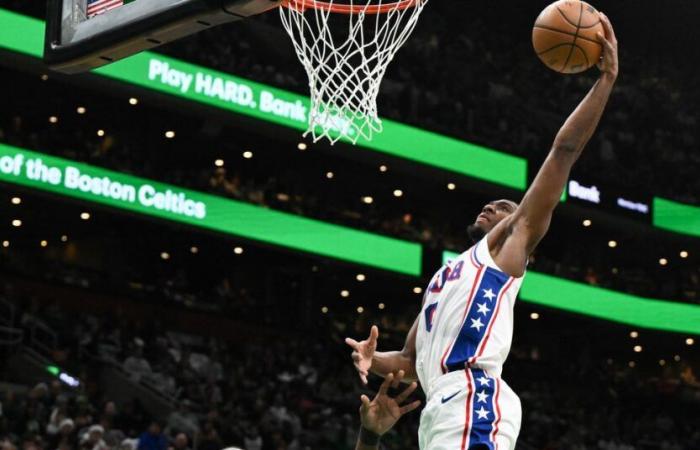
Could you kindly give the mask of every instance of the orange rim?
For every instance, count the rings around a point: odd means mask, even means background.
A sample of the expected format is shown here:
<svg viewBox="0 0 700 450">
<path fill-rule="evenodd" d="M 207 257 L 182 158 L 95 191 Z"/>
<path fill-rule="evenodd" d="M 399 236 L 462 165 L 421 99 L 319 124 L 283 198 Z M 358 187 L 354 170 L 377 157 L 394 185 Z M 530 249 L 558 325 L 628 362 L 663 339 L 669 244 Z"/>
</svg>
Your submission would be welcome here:
<svg viewBox="0 0 700 450">
<path fill-rule="evenodd" d="M 415 6 L 423 0 L 405 0 L 379 5 L 358 5 L 336 4 L 318 0 L 282 0 L 282 6 L 302 12 L 304 12 L 309 9 L 316 9 L 343 14 L 358 14 L 362 13 L 369 14 L 378 14 L 387 13 L 393 10 L 404 10 Z"/>
</svg>

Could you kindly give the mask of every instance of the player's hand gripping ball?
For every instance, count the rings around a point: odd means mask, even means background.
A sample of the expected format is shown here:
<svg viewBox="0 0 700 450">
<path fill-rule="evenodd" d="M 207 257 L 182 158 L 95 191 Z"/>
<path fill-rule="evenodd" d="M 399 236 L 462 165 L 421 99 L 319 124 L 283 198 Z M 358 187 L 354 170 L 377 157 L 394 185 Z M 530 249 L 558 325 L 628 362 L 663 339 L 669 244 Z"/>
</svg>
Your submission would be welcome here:
<svg viewBox="0 0 700 450">
<path fill-rule="evenodd" d="M 536 19 L 532 34 L 533 45 L 537 55 L 543 63 L 553 70 L 562 73 L 570 74 L 583 72 L 599 62 L 602 51 L 602 47 L 597 37 L 598 32 L 604 34 L 604 30 L 599 13 L 594 7 L 584 1 L 574 0 L 559 0 L 545 8 Z"/>
</svg>

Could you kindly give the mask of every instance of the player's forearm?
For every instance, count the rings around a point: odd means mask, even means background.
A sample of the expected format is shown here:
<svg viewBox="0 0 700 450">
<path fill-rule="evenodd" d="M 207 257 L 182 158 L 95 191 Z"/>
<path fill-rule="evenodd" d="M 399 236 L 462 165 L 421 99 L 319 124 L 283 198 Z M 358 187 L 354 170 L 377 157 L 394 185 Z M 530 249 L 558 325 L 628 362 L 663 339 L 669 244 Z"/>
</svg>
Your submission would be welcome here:
<svg viewBox="0 0 700 450">
<path fill-rule="evenodd" d="M 596 129 L 612 91 L 616 78 L 616 74 L 603 73 L 587 95 L 565 122 L 555 139 L 552 151 L 552 155 L 562 156 L 570 160 L 572 164 L 579 156 Z"/>
<path fill-rule="evenodd" d="M 415 359 L 410 356 L 406 351 L 392 351 L 390 352 L 375 352 L 372 361 L 370 371 L 379 376 L 384 377 L 390 373 L 396 373 L 401 369 L 405 372 L 404 381 L 409 382 L 416 380 L 417 376 L 415 368 Z"/>
</svg>

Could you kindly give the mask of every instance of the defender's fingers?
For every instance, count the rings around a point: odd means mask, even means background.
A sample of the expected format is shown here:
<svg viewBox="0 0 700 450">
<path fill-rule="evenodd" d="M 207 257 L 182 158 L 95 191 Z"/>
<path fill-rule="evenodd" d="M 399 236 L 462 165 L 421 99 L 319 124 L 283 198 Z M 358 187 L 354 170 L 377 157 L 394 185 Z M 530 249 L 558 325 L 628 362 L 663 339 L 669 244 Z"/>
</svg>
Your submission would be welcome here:
<svg viewBox="0 0 700 450">
<path fill-rule="evenodd" d="M 359 343 L 355 340 L 349 337 L 346 337 L 345 342 L 348 345 L 355 349 L 359 346 Z"/>
<path fill-rule="evenodd" d="M 421 402 L 420 400 L 417 400 L 407 405 L 400 408 L 400 413 L 402 416 L 414 410 L 420 406 Z"/>
<path fill-rule="evenodd" d="M 367 377 L 365 373 L 359 372 L 359 376 L 361 380 L 364 385 L 367 385 L 368 383 Z"/>
<path fill-rule="evenodd" d="M 395 400 L 397 404 L 401 404 L 402 403 L 415 391 L 417 387 L 417 383 L 413 382 L 396 397 Z"/>
<path fill-rule="evenodd" d="M 399 387 L 400 384 L 404 377 L 405 373 L 403 370 L 399 370 L 396 374 L 392 383 L 391 387 L 395 389 Z"/>
<path fill-rule="evenodd" d="M 386 395 L 389 387 L 393 381 L 394 377 L 393 373 L 389 373 L 386 377 L 384 381 L 381 385 L 378 391 L 378 395 Z"/>
<path fill-rule="evenodd" d="M 361 411 L 365 412 L 366 411 L 369 409 L 370 405 L 370 400 L 365 394 L 361 395 Z"/>
<path fill-rule="evenodd" d="M 371 329 L 370 334 L 368 341 L 369 340 L 370 345 L 376 345 L 377 340 L 379 335 L 379 331 L 377 326 L 375 324 Z"/>
</svg>

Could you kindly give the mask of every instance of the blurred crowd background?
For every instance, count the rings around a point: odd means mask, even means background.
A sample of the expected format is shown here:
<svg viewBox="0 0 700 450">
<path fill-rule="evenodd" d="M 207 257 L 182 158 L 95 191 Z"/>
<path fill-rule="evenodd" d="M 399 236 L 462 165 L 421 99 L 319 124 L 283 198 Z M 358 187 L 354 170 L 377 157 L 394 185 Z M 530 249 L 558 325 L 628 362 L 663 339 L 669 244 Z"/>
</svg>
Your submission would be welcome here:
<svg viewBox="0 0 700 450">
<path fill-rule="evenodd" d="M 14 232 L 9 248 L 0 249 L 0 357 L 0 450 L 139 449 L 214 450 L 234 446 L 247 450 L 342 450 L 354 448 L 360 393 L 365 393 L 352 369 L 343 337 L 364 335 L 373 322 L 381 325 L 381 349 L 399 348 L 418 310 L 421 295 L 411 294 L 414 282 L 376 273 L 363 288 L 353 285 L 351 299 L 336 306 L 339 290 L 353 282 L 353 269 L 300 255 L 289 255 L 242 244 L 246 252 L 234 256 L 226 239 L 101 211 L 89 224 L 74 222 L 80 207 L 22 193 L 27 225 Z M 0 110 L 0 141 L 241 201 L 417 242 L 434 252 L 468 248 L 465 229 L 488 198 L 460 186 L 452 192 L 432 180 L 419 180 L 380 161 L 369 164 L 300 148 L 286 137 L 239 130 L 213 117 L 196 117 L 143 102 L 137 107 L 85 86 L 4 67 L 5 105 Z M 541 319 L 531 321 L 531 306 L 518 306 L 515 344 L 503 374 L 523 400 L 524 417 L 519 450 L 690 450 L 700 448 L 698 354 L 681 336 L 641 331 L 632 339 L 629 328 L 540 309 Z M 527 158 L 535 167 L 542 161 L 560 124 L 594 82 L 595 73 L 566 78 L 546 70 L 532 53 L 528 29 L 542 5 L 508 5 L 508 11 L 481 0 L 465 8 L 457 1 L 434 1 L 388 73 L 380 97 L 380 115 Z M 599 5 L 620 28 L 621 76 L 601 126 L 575 171 L 591 182 L 697 204 L 700 188 L 697 146 L 698 90 L 688 66 L 693 54 L 690 13 L 683 17 L 648 3 L 625 16 L 621 5 Z M 638 295 L 699 303 L 700 273 L 695 248 L 688 248 L 691 258 L 659 267 L 658 258 L 678 251 L 677 244 L 631 230 L 581 226 L 580 220 L 559 216 L 529 265 L 533 270 Z M 308 82 L 274 13 L 239 24 L 199 34 L 161 48 L 159 52 L 304 94 Z M 417 448 L 418 413 L 405 418 L 383 442 L 387 449 Z M 11 0 L 2 6 L 42 18 L 44 4 Z M 676 27 L 652 35 L 647 27 L 633 27 L 634 18 Z M 61 379 L 41 368 L 42 361 L 71 375 Z M 46 250 L 34 244 L 48 235 L 55 236 Z M 644 340 L 644 353 L 631 353 L 635 339 Z M 163 139 L 165 129 L 176 129 L 176 139 Z M 14 191 L 2 188 L 5 205 Z"/>
</svg>

